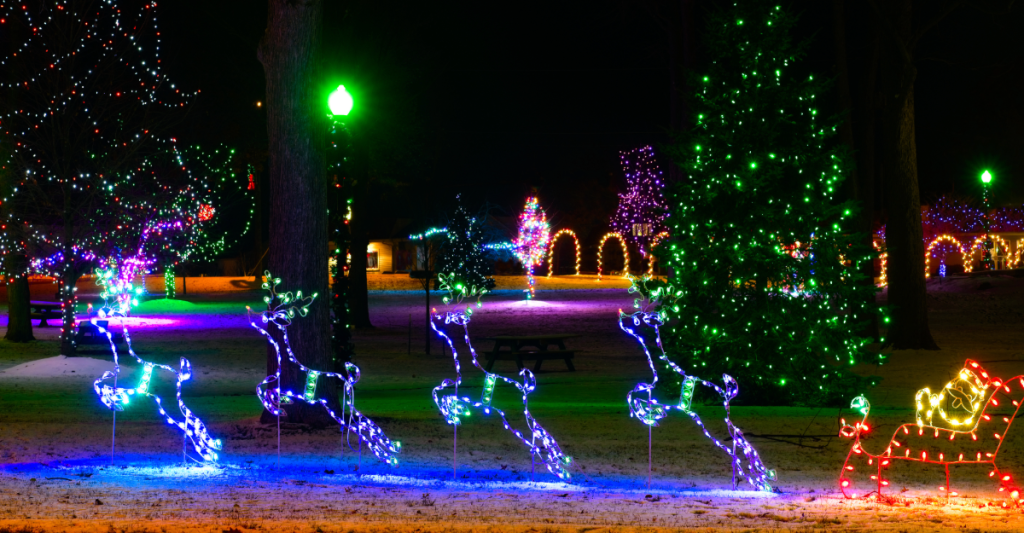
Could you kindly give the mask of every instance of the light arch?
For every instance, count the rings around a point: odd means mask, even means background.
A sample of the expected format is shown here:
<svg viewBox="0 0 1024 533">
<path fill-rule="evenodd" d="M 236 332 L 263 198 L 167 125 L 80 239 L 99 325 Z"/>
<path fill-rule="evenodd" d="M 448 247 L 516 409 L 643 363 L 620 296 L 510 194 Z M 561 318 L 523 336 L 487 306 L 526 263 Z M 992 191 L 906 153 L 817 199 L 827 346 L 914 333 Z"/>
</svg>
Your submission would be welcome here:
<svg viewBox="0 0 1024 533">
<path fill-rule="evenodd" d="M 548 272 L 547 277 L 551 277 L 553 273 L 555 244 L 559 237 L 563 235 L 568 235 L 573 238 L 575 245 L 575 257 L 576 261 L 575 266 L 575 275 L 580 275 L 581 261 L 581 249 L 579 240 L 575 232 L 570 229 L 562 229 L 555 233 L 549 241 L 548 268 Z"/>
<path fill-rule="evenodd" d="M 663 231 L 654 236 L 651 240 L 650 249 L 647 254 L 648 258 L 649 266 L 648 271 L 648 275 L 653 276 L 654 274 L 654 266 L 655 258 L 653 254 L 653 249 L 659 244 L 661 240 L 669 236 L 669 231 Z"/>
<path fill-rule="evenodd" d="M 974 250 L 978 249 L 982 249 L 981 246 L 987 237 L 991 237 L 996 246 L 1000 246 L 1009 254 L 1010 248 L 1009 244 L 1006 240 L 999 236 L 994 234 L 988 235 L 984 234 L 977 237 L 972 243 L 970 247 L 966 250 L 964 255 L 965 259 L 965 266 L 964 264 L 965 273 L 973 272 L 973 262 Z"/>
<path fill-rule="evenodd" d="M 970 253 L 966 250 L 961 242 L 951 235 L 947 234 L 942 234 L 933 239 L 926 249 L 925 257 L 926 261 L 925 275 L 926 279 L 930 278 L 930 261 L 933 249 L 940 244 L 944 242 L 955 244 L 962 257 L 965 271 L 969 271 Z"/>
<path fill-rule="evenodd" d="M 879 286 L 883 287 L 887 285 L 887 252 L 883 251 L 883 250 L 876 240 L 872 242 L 873 246 L 876 250 L 880 252 L 881 267 L 880 272 Z"/>
<path fill-rule="evenodd" d="M 609 232 L 603 236 L 600 242 L 598 250 L 598 281 L 600 281 L 602 276 L 603 248 L 607 240 L 615 237 L 620 243 L 624 257 L 624 273 L 623 277 L 627 276 L 629 272 L 629 255 L 627 245 L 625 240 L 621 234 L 617 232 Z"/>
</svg>

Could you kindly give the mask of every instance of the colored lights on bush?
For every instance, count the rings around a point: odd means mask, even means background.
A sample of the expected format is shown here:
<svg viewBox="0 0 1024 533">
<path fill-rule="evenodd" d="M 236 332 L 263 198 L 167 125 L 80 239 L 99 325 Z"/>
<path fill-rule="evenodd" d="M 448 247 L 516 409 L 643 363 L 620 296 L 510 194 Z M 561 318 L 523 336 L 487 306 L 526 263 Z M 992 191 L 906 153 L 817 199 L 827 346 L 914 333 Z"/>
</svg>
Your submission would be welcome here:
<svg viewBox="0 0 1024 533">
<path fill-rule="evenodd" d="M 354 387 L 360 378 L 359 367 L 346 361 L 346 374 L 314 370 L 302 364 L 293 353 L 286 330 L 294 318 L 306 316 L 316 294 L 304 297 L 301 291 L 278 293 L 276 288 L 281 282 L 281 278 L 275 278 L 267 270 L 262 288 L 269 292 L 263 299 L 269 308 L 261 313 L 254 313 L 247 307 L 250 325 L 264 336 L 274 349 L 277 356 L 276 371 L 257 386 L 257 395 L 266 409 L 274 415 L 280 417 L 284 406 L 295 401 L 303 401 L 310 405 L 321 406 L 339 424 L 342 431 L 357 436 L 360 443 L 366 443 L 374 454 L 381 460 L 393 466 L 399 464 L 396 456 L 401 450 L 401 442 L 391 441 L 377 424 L 355 408 Z M 340 413 L 335 412 L 329 404 L 329 397 L 316 398 L 317 383 L 321 376 L 340 380 L 343 384 Z M 282 388 L 282 345 L 289 362 L 306 374 L 303 391 L 299 394 Z M 280 342 L 264 327 L 253 321 L 253 314 L 259 315 L 262 325 L 272 325 L 280 337 Z"/>
<path fill-rule="evenodd" d="M 123 334 L 129 353 L 142 367 L 143 373 L 136 387 L 132 388 L 117 387 L 117 383 L 121 370 L 118 357 L 118 352 L 110 331 L 98 324 L 94 321 L 92 323 L 100 333 L 106 336 L 113 354 L 114 370 L 105 372 L 94 384 L 94 391 L 105 406 L 112 411 L 122 411 L 129 406 L 132 398 L 145 397 L 153 400 L 161 417 L 169 424 L 181 430 L 201 459 L 206 462 L 216 462 L 218 458 L 217 452 L 223 448 L 221 440 L 212 438 L 205 425 L 185 404 L 182 398 L 182 383 L 190 379 L 192 375 L 191 363 L 185 358 L 181 357 L 179 371 L 168 366 L 157 364 L 143 360 L 133 351 L 127 326 L 123 325 Z M 164 371 L 176 375 L 177 404 L 184 419 L 178 421 L 164 409 L 161 397 L 149 392 L 154 370 Z M 112 386 L 104 382 L 112 379 Z"/>
<path fill-rule="evenodd" d="M 1006 435 L 1024 400 L 1024 376 L 1017 376 L 1007 381 L 991 375 L 978 362 L 968 359 L 956 377 L 934 394 L 927 386 L 915 394 L 916 412 L 915 421 L 898 426 L 889 440 L 874 444 L 885 448 L 875 453 L 869 452 L 861 438 L 870 431 L 867 421 L 871 405 L 863 395 L 855 398 L 851 405 L 863 418 L 851 426 L 841 419 L 841 436 L 855 439 L 840 473 L 839 488 L 847 498 L 869 497 L 873 492 L 880 496 L 889 482 L 885 475 L 895 460 L 944 465 L 946 469 L 946 485 L 938 489 L 950 496 L 956 495 L 949 487 L 949 465 L 985 464 L 990 466 L 989 477 L 999 478 L 1000 492 L 1008 492 L 1016 504 L 1024 504 L 1012 475 L 1000 471 L 996 463 Z M 1003 397 L 1010 411 L 997 415 L 992 412 L 1002 404 L 997 395 Z"/>
<path fill-rule="evenodd" d="M 660 328 L 663 324 L 664 315 L 646 310 L 664 304 L 670 306 L 683 292 L 674 290 L 671 286 L 648 290 L 645 285 L 649 278 L 633 279 L 629 292 L 638 295 L 633 304 L 638 311 L 628 315 L 620 310 L 619 325 L 621 329 L 637 340 L 643 349 L 653 376 L 652 383 L 638 383 L 626 397 L 631 417 L 635 417 L 648 426 L 654 427 L 674 409 L 687 414 L 713 443 L 730 457 L 733 473 L 733 488 L 736 489 L 736 475 L 745 478 L 751 486 L 760 491 L 770 492 L 774 490 L 769 481 L 776 479 L 775 471 L 765 467 L 755 449 L 731 420 L 730 402 L 739 392 L 738 383 L 730 375 L 723 375 L 725 390 L 712 383 L 688 374 L 667 356 L 663 347 Z M 710 389 L 723 399 L 726 426 L 731 442 L 731 447 L 712 436 L 700 417 L 691 407 L 695 387 L 698 383 Z M 681 396 L 676 404 L 662 403 L 653 397 L 659 378 L 654 358 L 644 336 L 639 332 L 642 328 L 649 330 L 657 348 L 659 360 L 682 378 Z M 744 468 L 743 459 L 747 462 Z"/>
<path fill-rule="evenodd" d="M 476 308 L 481 308 L 480 298 L 488 292 L 486 288 L 466 285 L 453 274 L 439 274 L 441 290 L 449 292 L 443 299 L 447 310 L 442 314 L 433 309 L 430 319 L 431 328 L 444 340 L 451 351 L 456 373 L 456 379 L 446 379 L 432 391 L 433 400 L 447 423 L 457 428 L 476 410 L 486 416 L 495 413 L 501 418 L 503 427 L 529 448 L 532 458 L 541 460 L 551 473 L 564 480 L 572 479 L 569 470 L 573 459 L 563 454 L 556 440 L 534 418 L 528 407 L 528 395 L 536 389 L 536 381 L 532 371 L 524 368 L 518 373 L 522 378 L 522 383 L 488 371 L 480 364 L 468 332 L 468 325 L 473 314 L 473 306 L 467 306 L 464 310 L 452 309 L 468 298 L 476 298 Z M 458 395 L 462 380 L 459 353 L 447 332 L 449 327 L 462 327 L 462 334 L 472 365 L 485 374 L 480 401 L 474 401 L 468 397 Z M 492 404 L 496 384 L 512 385 L 522 394 L 523 412 L 530 434 L 529 438 L 509 424 L 504 411 Z M 444 394 L 449 388 L 451 394 Z"/>
</svg>

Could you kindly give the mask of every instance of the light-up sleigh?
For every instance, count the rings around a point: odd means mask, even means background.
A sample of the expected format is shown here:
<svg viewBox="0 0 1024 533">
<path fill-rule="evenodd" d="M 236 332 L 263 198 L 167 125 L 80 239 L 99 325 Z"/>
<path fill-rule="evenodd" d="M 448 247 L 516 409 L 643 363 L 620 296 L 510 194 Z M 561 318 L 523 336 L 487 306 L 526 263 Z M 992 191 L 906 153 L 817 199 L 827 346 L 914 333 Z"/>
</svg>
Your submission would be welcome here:
<svg viewBox="0 0 1024 533">
<path fill-rule="evenodd" d="M 1019 487 L 1009 473 L 1000 471 L 996 463 L 1006 435 L 1021 406 L 1024 395 L 1024 375 L 1005 380 L 991 375 L 975 361 L 968 359 L 955 378 L 934 394 L 928 387 L 916 393 L 916 420 L 899 426 L 888 440 L 865 441 L 871 430 L 867 422 L 871 403 L 862 395 L 853 400 L 851 407 L 864 417 L 850 426 L 842 419 L 841 435 L 854 440 L 841 472 L 839 482 L 842 493 L 848 498 L 877 497 L 890 484 L 886 474 L 897 460 L 912 463 L 941 465 L 945 467 L 945 485 L 937 488 L 948 496 L 956 496 L 957 492 L 950 488 L 949 465 L 986 465 L 990 468 L 989 475 L 999 486 L 999 491 L 1008 493 L 1015 503 L 1024 503 Z"/>
<path fill-rule="evenodd" d="M 354 363 L 346 362 L 346 373 L 331 372 L 311 369 L 300 362 L 292 350 L 287 332 L 288 327 L 296 316 L 304 317 L 317 294 L 303 298 L 302 291 L 278 293 L 275 287 L 281 282 L 281 278 L 273 278 L 270 272 L 265 272 L 266 281 L 262 286 L 268 293 L 264 300 L 268 307 L 263 313 L 254 313 L 248 308 L 250 325 L 265 337 L 274 349 L 277 356 L 277 366 L 275 374 L 269 376 L 257 386 L 257 395 L 266 409 L 275 416 L 281 417 L 283 406 L 298 401 L 323 408 L 348 436 L 355 435 L 359 445 L 366 444 L 376 457 L 393 467 L 398 464 L 397 454 L 401 451 L 401 442 L 390 440 L 379 426 L 355 408 L 354 387 L 360 378 L 360 370 Z M 282 388 L 281 374 L 283 361 L 282 346 L 288 363 L 297 366 L 306 376 L 304 391 L 300 393 Z M 340 413 L 331 408 L 326 397 L 317 395 L 317 385 L 321 378 L 341 380 L 343 393 Z M 272 326 L 277 332 L 281 340 L 277 341 L 267 328 Z M 258 325 L 253 316 L 260 316 Z"/>
<path fill-rule="evenodd" d="M 432 393 L 435 403 L 447 422 L 457 428 L 474 410 L 485 415 L 497 414 L 501 418 L 503 427 L 529 448 L 532 458 L 541 460 L 551 473 L 564 480 L 572 479 L 569 470 L 573 458 L 563 454 L 556 440 L 534 418 L 528 407 L 528 395 L 536 389 L 536 380 L 532 371 L 524 368 L 519 371 L 522 382 L 487 371 L 479 362 L 477 354 L 470 341 L 468 326 L 473 312 L 470 306 L 464 311 L 448 309 L 443 315 L 434 311 L 431 315 L 431 327 L 447 344 L 453 355 L 457 379 L 445 379 Z M 459 354 L 452 339 L 446 330 L 450 326 L 460 327 L 473 365 L 484 374 L 483 390 L 479 402 L 464 396 L 459 397 L 459 388 L 462 382 Z M 513 386 L 522 394 L 523 411 L 530 435 L 526 437 L 523 432 L 510 426 L 504 411 L 492 404 L 495 387 L 501 383 Z M 454 274 L 448 275 L 440 274 L 441 289 L 450 292 L 444 299 L 445 304 L 459 304 L 466 296 L 475 296 L 479 307 L 479 297 L 486 293 L 486 289 L 466 286 L 457 280 Z"/>
<path fill-rule="evenodd" d="M 664 317 L 658 312 L 647 311 L 658 306 L 662 298 L 673 299 L 671 287 L 663 287 L 650 291 L 644 286 L 650 278 L 634 279 L 629 292 L 638 294 L 633 306 L 639 311 L 631 314 L 619 313 L 619 327 L 635 339 L 643 349 L 653 375 L 652 383 L 638 383 L 626 397 L 631 417 L 635 417 L 650 428 L 655 427 L 674 410 L 686 414 L 716 446 L 730 456 L 733 489 L 737 488 L 737 477 L 744 479 L 757 491 L 773 492 L 770 482 L 776 478 L 775 470 L 766 469 L 757 451 L 731 419 L 730 403 L 739 392 L 738 382 L 729 375 L 723 375 L 724 389 L 713 383 L 688 374 L 668 357 L 664 350 L 660 332 Z M 711 390 L 721 398 L 725 409 L 725 420 L 731 446 L 713 436 L 692 407 L 693 396 L 698 384 Z M 682 377 L 682 388 L 678 402 L 671 403 L 660 402 L 653 396 L 659 379 L 655 361 L 642 330 L 648 331 L 647 338 L 653 339 L 658 353 L 657 358 Z"/>
</svg>

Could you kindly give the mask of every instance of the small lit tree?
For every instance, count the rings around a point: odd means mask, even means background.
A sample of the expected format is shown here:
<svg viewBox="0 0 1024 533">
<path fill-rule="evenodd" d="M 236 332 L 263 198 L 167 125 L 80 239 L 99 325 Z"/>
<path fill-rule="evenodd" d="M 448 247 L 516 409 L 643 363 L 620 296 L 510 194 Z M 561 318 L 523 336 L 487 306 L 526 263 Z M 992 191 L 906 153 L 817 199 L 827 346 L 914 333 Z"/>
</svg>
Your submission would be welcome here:
<svg viewBox="0 0 1024 533">
<path fill-rule="evenodd" d="M 485 257 L 483 221 L 472 215 L 466 210 L 459 195 L 456 210 L 448 221 L 447 228 L 442 241 L 439 259 L 436 269 L 438 273 L 454 274 L 461 280 L 469 285 L 489 290 L 494 288 L 496 282 L 488 275 L 493 274 L 493 264 Z"/>
</svg>

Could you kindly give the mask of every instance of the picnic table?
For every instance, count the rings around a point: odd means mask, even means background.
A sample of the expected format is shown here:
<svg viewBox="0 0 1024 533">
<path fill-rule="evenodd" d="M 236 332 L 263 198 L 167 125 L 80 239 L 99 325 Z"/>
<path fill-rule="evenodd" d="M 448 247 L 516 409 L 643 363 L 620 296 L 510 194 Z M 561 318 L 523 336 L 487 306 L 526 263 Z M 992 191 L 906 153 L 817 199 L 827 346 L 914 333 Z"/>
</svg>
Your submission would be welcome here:
<svg viewBox="0 0 1024 533">
<path fill-rule="evenodd" d="M 30 301 L 30 318 L 40 320 L 39 327 L 49 327 L 46 319 L 59 319 L 61 316 L 61 302 L 37 301 Z"/>
<path fill-rule="evenodd" d="M 566 350 L 564 339 L 579 337 L 579 334 L 542 334 L 540 335 L 512 336 L 506 335 L 482 338 L 485 340 L 490 340 L 495 342 L 493 349 L 484 354 L 487 361 L 485 369 L 489 372 L 497 360 L 514 360 L 521 371 L 524 367 L 523 360 L 537 360 L 533 371 L 538 373 L 544 360 L 563 359 L 569 371 L 576 371 L 573 364 L 574 350 Z M 554 350 L 548 350 L 549 346 L 558 347 Z"/>
</svg>

